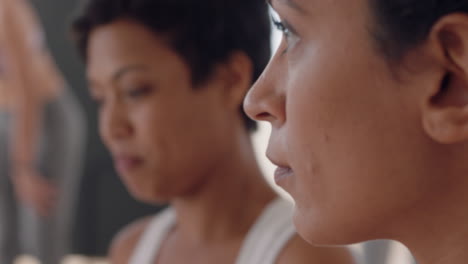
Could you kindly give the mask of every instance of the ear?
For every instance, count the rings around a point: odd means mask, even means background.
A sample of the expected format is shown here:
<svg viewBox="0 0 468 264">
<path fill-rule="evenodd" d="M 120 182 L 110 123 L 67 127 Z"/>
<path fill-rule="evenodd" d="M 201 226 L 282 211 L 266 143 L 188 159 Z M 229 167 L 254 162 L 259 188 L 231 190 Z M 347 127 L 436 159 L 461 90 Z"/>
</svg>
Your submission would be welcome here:
<svg viewBox="0 0 468 264">
<path fill-rule="evenodd" d="M 243 104 L 243 100 L 248 91 L 252 85 L 253 71 L 253 64 L 250 58 L 243 52 L 233 52 L 225 62 L 220 66 L 224 69 L 222 70 L 223 82 L 224 86 L 223 93 L 224 101 L 227 106 L 238 111 L 239 107 Z"/>
<path fill-rule="evenodd" d="M 460 143 L 464 141 L 468 141 L 468 15 L 460 14 L 451 14 L 440 19 L 433 27 L 429 35 L 428 41 L 439 51 L 435 52 L 440 55 L 438 59 L 443 68 L 442 77 L 436 89 L 425 99 L 423 113 L 422 113 L 424 128 L 427 134 L 434 140 L 440 143 L 449 144 Z"/>
</svg>

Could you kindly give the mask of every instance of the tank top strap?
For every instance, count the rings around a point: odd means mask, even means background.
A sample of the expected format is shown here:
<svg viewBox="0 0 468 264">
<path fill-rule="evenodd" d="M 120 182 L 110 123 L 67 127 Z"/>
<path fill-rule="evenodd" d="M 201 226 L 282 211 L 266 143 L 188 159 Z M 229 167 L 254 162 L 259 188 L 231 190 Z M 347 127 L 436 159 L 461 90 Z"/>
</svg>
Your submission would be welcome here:
<svg viewBox="0 0 468 264">
<path fill-rule="evenodd" d="M 235 264 L 274 264 L 282 250 L 286 245 L 289 240 L 293 237 L 296 232 L 292 220 L 292 211 L 293 207 L 291 203 L 283 199 L 278 198 L 269 204 L 258 219 L 249 232 L 241 248 L 240 253 Z"/>
<path fill-rule="evenodd" d="M 132 257 L 130 259 L 129 264 L 153 264 L 155 259 L 164 240 L 175 224 L 176 218 L 174 210 L 170 208 L 168 208 L 154 217 L 153 218 L 144 232 L 135 249 L 134 249 Z"/>
</svg>

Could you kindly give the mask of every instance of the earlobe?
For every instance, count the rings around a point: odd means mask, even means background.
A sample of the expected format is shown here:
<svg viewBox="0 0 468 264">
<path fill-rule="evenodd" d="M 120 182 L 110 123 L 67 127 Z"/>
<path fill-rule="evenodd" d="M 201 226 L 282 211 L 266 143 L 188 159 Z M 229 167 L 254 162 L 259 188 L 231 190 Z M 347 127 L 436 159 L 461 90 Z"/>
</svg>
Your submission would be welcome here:
<svg viewBox="0 0 468 264">
<path fill-rule="evenodd" d="M 455 14 L 442 18 L 433 28 L 431 34 L 431 39 L 437 42 L 438 46 L 442 49 L 445 57 L 442 64 L 445 70 L 445 73 L 438 86 L 437 90 L 427 98 L 423 112 L 423 118 L 424 128 L 427 134 L 435 141 L 446 144 L 454 144 L 468 141 L 468 16 L 460 14 Z"/>
<path fill-rule="evenodd" d="M 431 138 L 437 142 L 444 144 L 454 144 L 463 142 L 468 141 L 468 106 L 460 108 L 454 107 L 450 107 L 435 109 L 426 113 L 423 119 L 424 127 L 425 131 Z"/>
</svg>

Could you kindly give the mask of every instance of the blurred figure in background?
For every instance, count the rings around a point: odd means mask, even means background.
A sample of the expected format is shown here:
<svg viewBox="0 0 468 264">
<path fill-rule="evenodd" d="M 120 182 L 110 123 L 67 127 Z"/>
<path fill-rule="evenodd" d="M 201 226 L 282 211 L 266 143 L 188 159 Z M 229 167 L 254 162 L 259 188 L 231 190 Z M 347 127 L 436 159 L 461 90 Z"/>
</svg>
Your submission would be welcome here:
<svg viewBox="0 0 468 264">
<path fill-rule="evenodd" d="M 69 33 L 69 22 L 81 1 L 77 0 L 58 1 L 54 0 L 32 0 L 29 1 L 41 23 L 47 44 L 48 51 L 54 59 L 55 63 L 66 80 L 70 89 L 82 108 L 87 122 L 85 156 L 78 200 L 72 246 L 73 254 L 77 254 L 89 256 L 105 256 L 113 235 L 119 230 L 135 219 L 143 216 L 155 213 L 162 208 L 141 203 L 132 198 L 118 178 L 113 166 L 112 160 L 98 135 L 96 110 L 97 106 L 89 97 L 86 87 L 86 82 L 84 76 L 84 65 L 77 55 Z"/>
<path fill-rule="evenodd" d="M 244 95 L 263 69 L 270 56 L 270 24 L 266 3 L 262 0 L 206 0 L 202 1 L 146 0 L 94 0 L 89 3 L 74 25 L 78 46 L 86 62 L 91 95 L 99 103 L 100 133 L 113 156 L 116 168 L 130 192 L 140 200 L 150 203 L 170 202 L 171 207 L 159 215 L 135 222 L 123 231 L 115 240 L 111 250 L 111 261 L 116 264 L 125 263 L 139 264 L 160 263 L 236 263 L 240 264 L 299 263 L 354 263 L 348 251 L 342 248 L 320 248 L 309 246 L 295 233 L 291 218 L 291 205 L 277 196 L 264 179 L 255 158 L 250 136 L 256 125 L 242 113 L 241 107 Z"/>
<path fill-rule="evenodd" d="M 26 0 L 0 0 L 0 143 L 1 147 L 0 168 L 0 263 L 11 264 L 18 254 L 25 252 L 37 256 L 43 264 L 57 264 L 64 255 L 68 253 L 75 204 L 81 171 L 81 164 L 85 135 L 85 121 L 78 105 L 68 89 L 66 84 L 45 47 L 44 37 L 37 18 Z"/>
</svg>

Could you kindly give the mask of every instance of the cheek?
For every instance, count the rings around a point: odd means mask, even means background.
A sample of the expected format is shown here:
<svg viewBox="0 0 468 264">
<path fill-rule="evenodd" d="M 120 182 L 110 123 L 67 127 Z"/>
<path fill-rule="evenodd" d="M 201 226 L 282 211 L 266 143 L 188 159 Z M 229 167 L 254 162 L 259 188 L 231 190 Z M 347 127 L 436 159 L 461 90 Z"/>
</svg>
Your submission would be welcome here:
<svg viewBox="0 0 468 264">
<path fill-rule="evenodd" d="M 110 113 L 103 104 L 98 111 L 98 129 L 99 135 L 102 141 L 106 146 L 109 149 L 111 146 L 113 136 L 112 135 L 112 130 L 110 117 Z"/>
<path fill-rule="evenodd" d="M 141 107 L 133 113 L 132 118 L 135 130 L 135 139 L 139 149 L 145 154 L 152 165 L 165 165 L 170 166 L 174 159 L 175 158 L 183 155 L 183 152 L 181 148 L 181 134 L 184 130 L 185 121 L 181 119 L 176 110 L 171 108 L 156 104 L 157 105 L 146 105 Z M 178 153 L 174 153 L 177 148 L 181 151 Z"/>
<path fill-rule="evenodd" d="M 419 143 L 415 140 L 421 137 L 418 130 L 414 128 L 417 121 L 404 99 L 405 95 L 399 92 L 393 81 L 382 71 L 365 63 L 355 65 L 337 62 L 335 68 L 325 63 L 318 67 L 306 65 L 307 74 L 290 75 L 286 97 L 286 128 L 288 151 L 291 165 L 296 175 L 292 184 L 291 192 L 297 203 L 296 223 L 299 229 L 308 232 L 318 232 L 312 225 L 332 227 L 322 229 L 327 230 L 347 225 L 343 223 L 349 221 L 349 226 L 362 227 L 362 219 L 378 219 L 381 223 L 388 215 L 387 211 L 394 212 L 401 210 L 412 201 L 418 199 L 411 192 L 421 181 L 410 175 L 418 166 L 418 154 L 406 150 L 408 146 L 415 145 L 416 150 Z M 340 73 L 338 79 L 335 73 Z M 403 192 L 405 199 L 401 199 Z M 368 226 L 378 224 L 374 222 Z M 320 60 L 315 61 L 320 64 Z"/>
<path fill-rule="evenodd" d="M 148 167 L 153 173 L 157 172 L 163 180 L 167 180 L 173 188 L 189 188 L 199 179 L 198 177 L 205 174 L 207 168 L 211 166 L 209 163 L 216 161 L 216 157 L 220 156 L 219 149 L 226 142 L 222 142 L 223 136 L 227 134 L 222 131 L 222 122 L 212 116 L 202 108 L 187 102 L 181 103 L 173 103 L 157 109 L 153 106 L 145 108 L 141 108 L 134 118 L 138 142 L 137 143 L 149 159 L 150 163 Z M 185 107 L 175 107 L 178 105 L 185 105 Z"/>
</svg>

